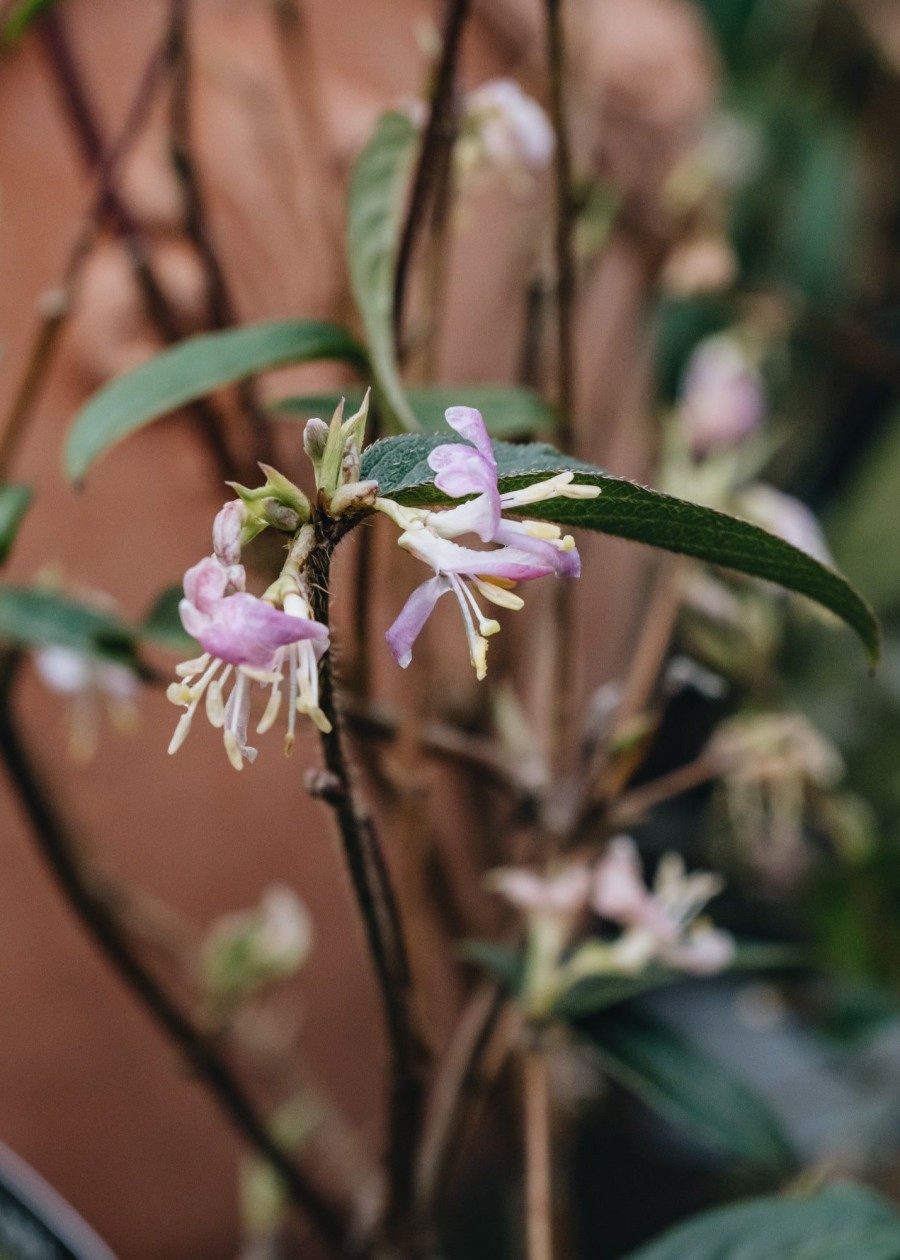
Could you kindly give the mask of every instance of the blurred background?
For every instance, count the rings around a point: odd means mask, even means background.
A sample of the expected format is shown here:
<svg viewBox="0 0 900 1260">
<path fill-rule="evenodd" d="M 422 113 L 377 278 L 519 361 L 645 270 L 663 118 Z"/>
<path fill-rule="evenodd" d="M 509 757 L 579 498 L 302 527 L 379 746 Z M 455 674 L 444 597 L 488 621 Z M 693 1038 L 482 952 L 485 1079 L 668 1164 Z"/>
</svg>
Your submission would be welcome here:
<svg viewBox="0 0 900 1260">
<path fill-rule="evenodd" d="M 813 509 L 834 559 L 874 604 L 885 625 L 885 659 L 873 679 L 848 639 L 797 607 L 720 585 L 739 606 L 730 623 L 702 589 L 677 626 L 674 694 L 644 777 L 688 762 L 724 714 L 785 708 L 807 720 L 761 753 L 779 763 L 777 794 L 763 764 L 752 801 L 733 784 L 700 787 L 654 814 L 640 837 L 650 853 L 674 846 L 727 872 L 731 886 L 717 917 L 748 938 L 800 944 L 818 964 L 813 974 L 682 986 L 655 1000 L 654 1011 L 728 1062 L 771 1103 L 807 1165 L 852 1172 L 900 1198 L 900 546 L 900 11 L 892 0 L 573 0 L 566 6 L 575 169 L 580 194 L 576 438 L 579 453 L 614 472 L 715 502 L 760 478 Z M 220 1117 L 80 933 L 37 860 L 15 798 L 3 791 L 0 836 L 0 1136 L 66 1196 L 125 1260 L 231 1257 L 242 1237 L 235 1143 Z M 103 722 L 93 757 L 71 759 L 71 705 L 29 669 L 20 701 L 23 725 L 44 771 L 103 869 L 137 889 L 163 956 L 189 920 L 199 930 L 280 880 L 300 890 L 316 927 L 311 959 L 279 998 L 308 1081 L 339 1099 L 365 1148 L 380 1141 L 376 1084 L 385 1056 L 361 941 L 349 931 L 346 883 L 320 811 L 275 756 L 235 777 L 208 731 L 166 757 L 173 712 L 158 688 L 140 693 L 135 729 L 123 734 Z M 227 274 L 228 323 L 291 315 L 353 323 L 343 251 L 343 206 L 350 167 L 382 111 L 425 96 L 441 12 L 410 0 L 196 0 L 191 11 L 191 138 L 215 248 Z M 38 494 L 7 573 L 110 596 L 136 618 L 208 548 L 208 525 L 225 495 L 198 428 L 185 416 L 165 420 L 113 451 L 77 491 L 62 478 L 59 446 L 74 412 L 92 390 L 165 344 L 143 301 L 125 233 L 104 228 L 91 242 L 60 342 L 12 470 Z M 33 22 L 0 50 L 0 416 L 10 406 L 92 204 L 98 145 L 118 133 L 168 13 L 161 0 L 58 0 L 52 30 Z M 540 349 L 549 249 L 549 176 L 523 188 L 485 179 L 459 195 L 432 374 L 445 385 L 498 382 L 546 387 L 552 364 Z M 564 1153 L 578 1254 L 615 1258 L 690 1209 L 766 1184 L 608 1089 L 598 1102 L 578 1062 L 559 1067 L 574 1126 Z M 122 166 L 118 187 L 183 336 L 215 324 L 202 257 L 169 156 L 170 114 L 154 103 Z M 579 690 L 587 699 L 620 675 L 647 600 L 647 556 L 624 543 L 591 539 L 580 593 Z M 708 347 L 738 356 L 759 412 L 740 469 L 719 464 L 712 485 L 681 457 L 691 363 Z M 541 8 L 530 0 L 475 3 L 461 61 L 465 88 L 508 75 L 546 104 Z M 451 1254 L 484 1255 L 515 1254 L 504 1221 L 516 1208 L 500 1135 L 487 1133 L 457 1191 Z M 445 1040 L 467 978 L 447 979 L 452 948 L 429 953 L 434 1044 Z M 340 373 L 319 367 L 266 378 L 264 398 L 341 386 Z M 380 641 L 397 596 L 376 592 L 375 686 L 396 691 Z M 450 805 L 435 827 L 450 854 L 478 799 Z M 272 426 L 282 468 L 298 470 L 300 428 L 288 419 Z M 521 663 L 542 626 L 542 610 L 510 635 Z M 233 448 L 249 460 L 235 400 L 221 402 Z M 523 703 L 540 707 L 548 687 L 537 659 Z M 434 695 L 447 694 L 440 660 L 431 673 Z M 316 759 L 312 740 L 294 755 L 303 767 Z"/>
</svg>

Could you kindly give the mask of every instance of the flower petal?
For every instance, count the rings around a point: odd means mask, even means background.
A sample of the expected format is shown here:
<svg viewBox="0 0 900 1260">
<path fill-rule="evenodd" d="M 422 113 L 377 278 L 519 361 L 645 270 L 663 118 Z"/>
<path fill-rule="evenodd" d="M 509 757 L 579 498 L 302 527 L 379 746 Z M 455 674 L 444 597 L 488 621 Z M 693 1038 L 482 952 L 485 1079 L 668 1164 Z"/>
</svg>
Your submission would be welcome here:
<svg viewBox="0 0 900 1260">
<path fill-rule="evenodd" d="M 209 612 L 213 603 L 225 595 L 228 579 L 226 568 L 214 557 L 208 556 L 193 566 L 184 574 L 183 585 L 185 597 L 201 612 Z"/>
<path fill-rule="evenodd" d="M 437 576 L 420 585 L 410 596 L 397 618 L 385 635 L 390 651 L 401 668 L 406 668 L 411 662 L 413 644 L 420 633 L 439 598 L 451 589 L 450 581 L 442 576 Z"/>
<path fill-rule="evenodd" d="M 473 445 L 485 461 L 496 471 L 496 462 L 491 440 L 487 433 L 481 413 L 476 409 L 463 406 L 454 406 L 445 411 L 446 422 L 462 437 Z"/>
<path fill-rule="evenodd" d="M 268 668 L 278 647 L 308 639 L 328 640 L 328 629 L 314 621 L 289 615 L 276 609 L 266 602 L 246 593 L 239 593 L 218 601 L 206 626 L 197 635 L 205 651 L 229 664 Z"/>
</svg>

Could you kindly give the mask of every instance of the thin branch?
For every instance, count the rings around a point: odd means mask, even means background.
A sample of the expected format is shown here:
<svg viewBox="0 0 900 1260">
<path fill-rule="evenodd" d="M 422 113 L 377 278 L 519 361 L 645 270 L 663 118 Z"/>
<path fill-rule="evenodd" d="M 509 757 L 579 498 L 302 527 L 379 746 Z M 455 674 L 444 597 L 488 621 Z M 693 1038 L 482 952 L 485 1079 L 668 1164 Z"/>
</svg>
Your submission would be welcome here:
<svg viewBox="0 0 900 1260">
<path fill-rule="evenodd" d="M 97 168 L 97 190 L 92 204 L 80 227 L 69 255 L 61 282 L 44 297 L 42 321 L 33 342 L 21 380 L 0 432 L 0 482 L 6 480 L 51 366 L 61 332 L 72 310 L 77 282 L 95 241 L 108 201 L 115 174 L 144 124 L 168 65 L 168 35 L 150 56 L 118 137 L 102 155 Z"/>
<path fill-rule="evenodd" d="M 333 788 L 322 795 L 334 812 L 384 1006 L 391 1048 L 391 1133 L 389 1159 L 389 1181 L 391 1193 L 386 1225 L 394 1239 L 406 1229 L 412 1207 L 414 1163 L 424 1108 L 424 1053 L 415 1023 L 407 948 L 395 894 L 373 820 L 357 797 L 343 738 L 342 720 L 337 707 L 330 652 L 320 662 L 320 707 L 331 723 L 331 730 L 321 735 L 325 764 L 333 779 Z M 311 592 L 313 618 L 328 626 L 330 568 L 334 539 L 324 538 L 309 557 L 314 580 Z"/>
<path fill-rule="evenodd" d="M 523 1050 L 521 1062 L 523 1099 L 527 1252 L 528 1260 L 553 1260 L 552 1228 L 552 1179 L 550 1145 L 550 1106 L 548 1073 L 546 1057 L 540 1045 L 532 1045 Z"/>
<path fill-rule="evenodd" d="M 35 841 L 59 888 L 86 931 L 134 995 L 160 1027 L 178 1047 L 202 1083 L 217 1100 L 236 1131 L 270 1163 L 284 1183 L 291 1200 L 306 1215 L 323 1241 L 338 1252 L 345 1244 L 344 1212 L 307 1179 L 271 1135 L 265 1122 L 213 1042 L 201 1032 L 135 954 L 116 915 L 83 865 L 63 818 L 45 789 L 18 731 L 12 707 L 12 689 L 21 659 L 20 653 L 8 653 L 0 670 L 0 754 L 22 807 L 31 824 Z"/>
<path fill-rule="evenodd" d="M 399 345 L 402 335 L 409 276 L 418 235 L 426 220 L 447 155 L 452 147 L 456 132 L 454 101 L 457 68 L 462 34 L 470 8 L 470 0 L 448 0 L 442 36 L 442 49 L 436 71 L 429 112 L 418 160 L 413 178 L 408 208 L 399 244 L 394 289 L 393 311 L 395 340 Z"/>
<path fill-rule="evenodd" d="M 202 189 L 191 146 L 191 118 L 190 109 L 193 61 L 191 53 L 189 23 L 189 0 L 172 0 L 170 23 L 170 57 L 172 65 L 172 88 L 170 106 L 170 143 L 173 168 L 181 188 L 185 209 L 185 232 L 198 254 L 205 278 L 209 325 L 215 329 L 223 329 L 237 324 L 236 312 L 225 274 L 211 235 Z M 274 462 L 274 452 L 268 419 L 259 401 L 253 380 L 242 380 L 237 387 L 237 396 L 253 437 L 255 459 L 267 463 Z"/>
<path fill-rule="evenodd" d="M 551 117 L 556 137 L 554 157 L 555 189 L 555 225 L 554 242 L 556 281 L 557 381 L 559 410 L 557 436 L 563 450 L 569 451 L 572 445 L 575 369 L 574 356 L 573 323 L 575 295 L 575 269 L 573 239 L 576 217 L 576 209 L 572 188 L 571 149 L 565 97 L 565 76 L 566 60 L 562 13 L 562 0 L 545 0 Z"/>
<path fill-rule="evenodd" d="M 59 91 L 66 114 L 76 136 L 85 165 L 94 172 L 101 167 L 106 149 L 97 115 L 70 43 L 64 17 L 57 7 L 41 15 L 35 26 Z M 129 258 L 135 278 L 143 295 L 148 315 L 165 343 L 171 344 L 181 339 L 183 332 L 180 322 L 156 274 L 145 247 L 141 225 L 110 180 L 103 189 L 102 216 L 119 239 Z M 196 422 L 221 474 L 226 478 L 232 476 L 234 465 L 224 435 L 223 422 L 217 408 L 208 400 L 201 399 L 194 402 L 186 409 Z"/>
</svg>

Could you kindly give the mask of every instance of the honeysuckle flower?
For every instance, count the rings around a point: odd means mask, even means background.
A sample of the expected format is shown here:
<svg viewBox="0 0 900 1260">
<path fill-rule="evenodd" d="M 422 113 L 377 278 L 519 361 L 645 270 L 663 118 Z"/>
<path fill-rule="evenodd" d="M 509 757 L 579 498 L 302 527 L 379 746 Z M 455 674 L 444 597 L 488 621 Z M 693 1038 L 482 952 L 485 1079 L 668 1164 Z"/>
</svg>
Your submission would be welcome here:
<svg viewBox="0 0 900 1260">
<path fill-rule="evenodd" d="M 176 667 L 181 681 L 170 685 L 168 699 L 185 707 L 169 747 L 170 754 L 178 750 L 186 737 L 202 699 L 211 725 L 222 728 L 226 752 L 233 766 L 240 770 L 245 759 L 252 762 L 257 752 L 247 744 L 252 681 L 270 684 L 273 692 L 257 730 L 264 732 L 274 723 L 280 707 L 284 677 L 287 673 L 289 701 L 287 751 L 293 744 L 296 712 L 307 713 L 322 729 L 329 726 L 318 705 L 317 662 L 329 644 L 328 629 L 310 618 L 308 603 L 298 592 L 283 595 L 282 609 L 241 589 L 244 578 L 242 566 L 225 566 L 214 556 L 202 560 L 185 574 L 184 597 L 178 608 L 186 631 L 199 640 L 204 655 Z M 223 689 L 234 674 L 233 687 L 226 702 Z"/>
<path fill-rule="evenodd" d="M 203 945 L 202 954 L 208 990 L 219 1013 L 226 1014 L 238 1002 L 274 982 L 290 976 L 304 963 L 310 952 L 313 936 L 312 923 L 305 905 L 291 888 L 278 883 L 265 890 L 257 907 L 227 915 L 214 924 Z"/>
<path fill-rule="evenodd" d="M 90 761 L 96 750 L 101 713 L 105 709 L 114 727 L 124 733 L 134 729 L 138 717 L 137 704 L 138 684 L 134 672 L 125 665 L 60 645 L 52 645 L 34 652 L 33 661 L 37 674 L 45 685 L 68 701 L 69 715 L 69 754 L 75 761 Z"/>
<path fill-rule="evenodd" d="M 438 489 L 449 497 L 467 500 L 454 507 L 439 511 L 402 507 L 391 500 L 376 499 L 374 505 L 403 529 L 398 544 L 434 569 L 436 576 L 415 591 L 388 632 L 387 641 L 396 660 L 404 668 L 411 662 L 412 646 L 439 598 L 452 590 L 462 610 L 471 661 L 480 680 L 485 675 L 487 639 L 499 630 L 499 622 L 484 615 L 471 588 L 491 603 L 510 609 L 520 609 L 524 603 L 512 588 L 516 583 L 551 574 L 572 577 L 580 574 L 580 562 L 573 539 L 549 522 L 507 519 L 502 513 L 558 497 L 593 498 L 600 493 L 596 486 L 574 484 L 574 472 L 565 471 L 513 492 L 500 492 L 495 454 L 480 412 L 470 407 L 451 407 L 445 412 L 447 422 L 465 441 L 439 445 L 427 457 Z M 452 540 L 471 533 L 483 542 L 499 544 L 494 550 L 481 551 L 461 546 Z"/>
<path fill-rule="evenodd" d="M 463 172 L 469 174 L 493 169 L 507 176 L 516 186 L 523 187 L 529 176 L 548 167 L 555 148 L 555 134 L 543 108 L 523 91 L 515 81 L 507 78 L 498 78 L 484 83 L 466 95 L 457 150 L 457 159 Z"/>
<path fill-rule="evenodd" d="M 544 875 L 522 868 L 501 868 L 492 872 L 488 878 L 489 887 L 501 895 L 517 909 L 526 914 L 536 913 L 575 917 L 587 909 L 592 885 L 591 869 L 583 863 L 574 863 Z"/>
<path fill-rule="evenodd" d="M 721 877 L 708 872 L 686 873 L 682 858 L 676 853 L 665 853 L 659 864 L 652 890 L 645 885 L 638 849 L 629 837 L 619 836 L 611 840 L 603 857 L 595 868 L 590 898 L 592 908 L 597 915 L 624 928 L 623 934 L 611 946 L 611 958 L 617 967 L 626 971 L 639 971 L 654 961 L 693 974 L 710 974 L 727 967 L 734 954 L 734 942 L 731 935 L 697 919 L 700 911 L 722 888 Z"/>
<path fill-rule="evenodd" d="M 743 441 L 758 429 L 763 421 L 766 408 L 762 379 L 755 363 L 736 337 L 726 333 L 704 339 L 694 350 L 688 362 L 682 382 L 678 424 L 696 459 L 702 459 L 715 452 L 730 449 Z"/>
</svg>

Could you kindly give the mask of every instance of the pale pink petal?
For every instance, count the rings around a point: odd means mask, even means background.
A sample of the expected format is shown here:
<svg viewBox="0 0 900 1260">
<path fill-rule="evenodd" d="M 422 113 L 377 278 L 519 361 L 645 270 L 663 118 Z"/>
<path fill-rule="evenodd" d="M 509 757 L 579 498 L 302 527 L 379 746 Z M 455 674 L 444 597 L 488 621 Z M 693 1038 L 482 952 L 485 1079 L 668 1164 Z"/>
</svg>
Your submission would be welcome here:
<svg viewBox="0 0 900 1260">
<path fill-rule="evenodd" d="M 514 581 L 525 581 L 551 574 L 554 570 L 550 564 L 540 562 L 524 551 L 505 547 L 492 551 L 479 551 L 462 547 L 455 543 L 438 537 L 427 530 L 409 532 L 402 537 L 403 545 L 439 572 L 463 575 L 481 575 L 502 577 Z"/>
<path fill-rule="evenodd" d="M 276 609 L 264 601 L 248 594 L 239 593 L 218 601 L 206 627 L 196 635 L 205 651 L 229 664 L 266 668 L 272 663 L 273 656 L 279 647 L 309 639 L 328 640 L 328 629 L 314 621 L 289 615 Z"/>
<path fill-rule="evenodd" d="M 611 840 L 601 860 L 594 868 L 591 895 L 591 906 L 595 913 L 601 917 L 624 926 L 638 925 L 645 917 L 649 894 L 645 885 L 640 860 L 636 846 L 629 837 L 619 836 Z"/>
<path fill-rule="evenodd" d="M 546 888 L 546 881 L 530 871 L 514 868 L 506 868 L 490 873 L 490 884 L 494 890 L 504 897 L 520 910 L 537 910 L 545 908 Z"/>
<path fill-rule="evenodd" d="M 581 563 L 577 548 L 563 549 L 556 547 L 549 541 L 533 537 L 525 532 L 520 523 L 503 520 L 493 536 L 494 541 L 528 553 L 539 558 L 545 563 L 552 566 L 558 576 L 569 577 L 579 577 L 581 572 Z"/>
<path fill-rule="evenodd" d="M 399 665 L 404 669 L 410 664 L 412 657 L 412 646 L 423 628 L 437 601 L 443 594 L 452 589 L 448 580 L 440 575 L 420 585 L 409 597 L 400 613 L 385 635 L 390 651 Z"/>
<path fill-rule="evenodd" d="M 188 599 L 182 599 L 179 603 L 179 612 L 183 627 L 188 634 L 197 639 L 209 626 L 211 622 L 211 616 L 207 613 L 203 613 Z"/>
<path fill-rule="evenodd" d="M 445 418 L 449 426 L 474 446 L 485 461 L 496 471 L 496 464 L 492 442 L 487 433 L 481 413 L 476 409 L 463 406 L 455 406 L 445 410 Z"/>
<path fill-rule="evenodd" d="M 228 576 L 224 567 L 215 557 L 205 557 L 185 573 L 183 583 L 185 597 L 201 612 L 209 611 L 212 604 L 224 596 L 228 581 Z"/>
</svg>

